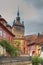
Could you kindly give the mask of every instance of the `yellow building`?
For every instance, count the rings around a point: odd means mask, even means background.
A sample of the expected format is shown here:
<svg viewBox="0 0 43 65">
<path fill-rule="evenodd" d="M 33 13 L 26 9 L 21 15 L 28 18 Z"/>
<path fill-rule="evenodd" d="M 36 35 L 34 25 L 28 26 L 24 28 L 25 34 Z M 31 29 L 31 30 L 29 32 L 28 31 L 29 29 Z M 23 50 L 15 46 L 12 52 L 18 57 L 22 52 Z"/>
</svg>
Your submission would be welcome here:
<svg viewBox="0 0 43 65">
<path fill-rule="evenodd" d="M 14 41 L 14 46 L 19 48 L 20 54 L 21 55 L 28 55 L 28 51 L 27 40 L 24 38 L 15 38 Z M 20 41 L 20 45 L 19 43 Z M 18 46 L 18 44 L 19 44 L 19 45 Z"/>
</svg>

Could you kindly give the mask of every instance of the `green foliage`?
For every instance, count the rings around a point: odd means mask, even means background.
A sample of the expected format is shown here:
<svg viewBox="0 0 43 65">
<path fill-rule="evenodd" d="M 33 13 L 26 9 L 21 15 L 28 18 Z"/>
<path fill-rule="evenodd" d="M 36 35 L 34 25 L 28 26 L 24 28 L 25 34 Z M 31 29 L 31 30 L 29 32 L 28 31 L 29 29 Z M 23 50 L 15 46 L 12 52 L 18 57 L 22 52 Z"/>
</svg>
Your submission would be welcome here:
<svg viewBox="0 0 43 65">
<path fill-rule="evenodd" d="M 9 42 L 5 41 L 7 40 L 2 40 L 1 42 L 0 40 L 0 45 L 4 47 L 6 50 L 7 51 L 8 51 L 11 56 L 17 56 L 17 48 L 10 45 Z"/>
<path fill-rule="evenodd" d="M 32 65 L 39 65 L 40 61 L 41 61 L 39 57 L 40 56 L 36 56 L 32 57 Z"/>
<path fill-rule="evenodd" d="M 18 47 L 20 45 L 20 41 L 18 40 L 14 40 L 14 42 Z"/>
<path fill-rule="evenodd" d="M 32 65 L 39 65 L 39 64 L 43 65 L 43 58 L 42 58 L 38 56 L 34 56 L 33 58 L 32 56 Z"/>
<path fill-rule="evenodd" d="M 16 44 L 18 51 L 18 57 L 20 54 L 20 47 L 19 47 L 21 43 L 20 40 L 14 40 L 14 44 Z"/>
<path fill-rule="evenodd" d="M 43 65 L 43 58 L 40 58 L 40 61 L 41 65 Z"/>
</svg>

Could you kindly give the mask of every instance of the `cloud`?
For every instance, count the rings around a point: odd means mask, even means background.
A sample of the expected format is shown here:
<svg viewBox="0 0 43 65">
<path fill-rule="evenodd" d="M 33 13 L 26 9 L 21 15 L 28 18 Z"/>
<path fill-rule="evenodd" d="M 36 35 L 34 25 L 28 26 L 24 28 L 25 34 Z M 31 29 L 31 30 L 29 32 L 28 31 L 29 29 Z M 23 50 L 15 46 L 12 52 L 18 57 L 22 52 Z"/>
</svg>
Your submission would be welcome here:
<svg viewBox="0 0 43 65">
<path fill-rule="evenodd" d="M 0 3 L 0 13 L 4 19 L 5 18 L 8 22 L 8 23 L 13 24 L 10 22 L 14 22 L 12 21 L 16 18 L 17 14 L 17 10 L 19 5 L 21 19 L 24 20 L 28 20 L 32 18 L 35 18 L 37 13 L 36 12 L 34 8 L 33 9 L 30 5 L 26 5 L 28 4 L 23 0 L 3 0 L 5 1 L 1 0 Z"/>
<path fill-rule="evenodd" d="M 20 9 L 22 14 L 22 18 L 23 16 L 24 20 L 27 20 L 31 18 L 36 16 L 37 13 L 34 8 L 33 8 L 28 4 L 27 6 L 27 3 L 25 1 L 20 4 Z"/>
<path fill-rule="evenodd" d="M 34 33 L 35 34 L 39 32 L 43 32 L 43 23 L 29 23 L 31 24 L 28 23 L 26 27 L 25 34 L 33 34 Z"/>
<path fill-rule="evenodd" d="M 22 1 L 23 0 L 0 0 L 0 13 L 4 19 L 5 18 L 8 22 L 8 23 L 14 20 L 15 16 L 16 18 L 17 9 L 19 5 Z"/>
<path fill-rule="evenodd" d="M 26 28 L 27 32 L 26 30 L 27 34 L 32 34 L 33 33 L 42 32 L 43 30 L 43 0 L 25 0 L 25 1 L 27 4 L 29 8 L 29 4 L 30 6 L 36 13 L 36 15 L 29 18 L 28 19 L 26 24 L 25 22 L 25 26 L 27 24 Z M 27 31 L 27 29 L 28 29 L 28 30 Z"/>
<path fill-rule="evenodd" d="M 28 3 L 29 3 L 34 7 L 38 9 L 42 9 L 43 7 L 43 0 L 24 0 Z"/>
<path fill-rule="evenodd" d="M 0 13 L 4 19 L 6 19 L 8 23 L 12 25 L 14 20 L 15 19 L 16 19 L 18 7 L 19 7 L 20 11 L 21 22 L 23 20 L 24 20 L 25 28 L 25 34 L 35 33 L 43 31 L 43 0 L 0 0 Z"/>
</svg>

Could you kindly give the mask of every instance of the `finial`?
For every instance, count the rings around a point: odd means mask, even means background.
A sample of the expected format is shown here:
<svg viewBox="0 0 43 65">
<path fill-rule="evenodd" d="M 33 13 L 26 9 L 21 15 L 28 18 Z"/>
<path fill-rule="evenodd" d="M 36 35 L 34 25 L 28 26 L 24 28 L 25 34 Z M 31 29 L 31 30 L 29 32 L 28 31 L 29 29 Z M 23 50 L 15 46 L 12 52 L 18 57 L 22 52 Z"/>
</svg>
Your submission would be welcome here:
<svg viewBox="0 0 43 65">
<path fill-rule="evenodd" d="M 0 14 L 0 19 L 2 17 Z"/>
<path fill-rule="evenodd" d="M 19 11 L 19 7 L 18 10 L 16 19 L 19 23 L 20 21 Z"/>
<path fill-rule="evenodd" d="M 39 38 L 40 34 L 38 31 L 38 36 Z"/>
</svg>

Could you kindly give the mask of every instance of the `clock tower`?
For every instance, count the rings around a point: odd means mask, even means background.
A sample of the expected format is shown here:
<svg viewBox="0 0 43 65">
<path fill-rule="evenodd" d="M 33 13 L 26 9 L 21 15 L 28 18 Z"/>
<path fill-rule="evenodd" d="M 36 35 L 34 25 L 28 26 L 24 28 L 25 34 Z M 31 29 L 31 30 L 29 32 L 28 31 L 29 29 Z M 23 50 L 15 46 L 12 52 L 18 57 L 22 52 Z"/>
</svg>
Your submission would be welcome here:
<svg viewBox="0 0 43 65">
<path fill-rule="evenodd" d="M 18 10 L 16 20 L 14 20 L 12 27 L 12 32 L 15 36 L 17 38 L 22 38 L 24 35 L 24 29 L 25 29 L 24 25 L 24 21 L 23 20 L 21 24 L 20 19 L 19 8 Z"/>
</svg>

